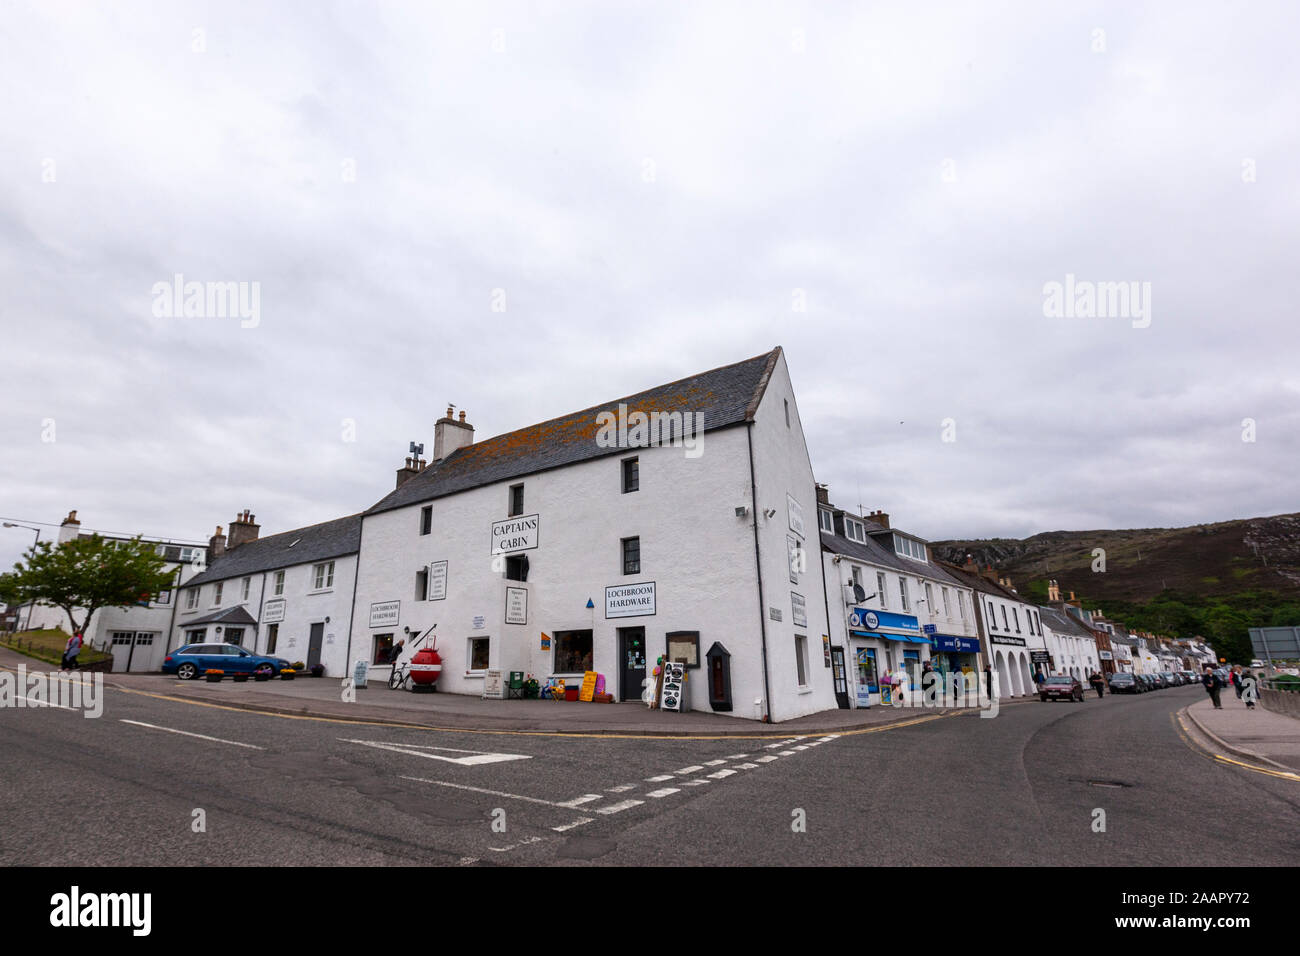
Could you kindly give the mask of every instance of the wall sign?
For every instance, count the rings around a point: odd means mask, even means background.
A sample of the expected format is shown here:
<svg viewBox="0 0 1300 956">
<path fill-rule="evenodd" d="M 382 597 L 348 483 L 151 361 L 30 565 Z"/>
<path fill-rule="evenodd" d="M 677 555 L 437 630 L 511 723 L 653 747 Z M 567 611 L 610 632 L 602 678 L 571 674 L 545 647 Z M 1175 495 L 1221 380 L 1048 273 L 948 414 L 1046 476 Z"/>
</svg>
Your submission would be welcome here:
<svg viewBox="0 0 1300 956">
<path fill-rule="evenodd" d="M 444 560 L 431 563 L 428 570 L 428 579 L 427 600 L 433 601 L 445 599 L 447 595 L 448 573 L 448 561 Z"/>
<path fill-rule="evenodd" d="M 829 635 L 822 635 L 824 654 L 824 665 L 827 669 L 831 667 L 831 648 Z"/>
<path fill-rule="evenodd" d="M 267 601 L 263 608 L 262 619 L 262 623 L 278 623 L 284 621 L 286 600 L 281 598 Z"/>
<path fill-rule="evenodd" d="M 512 587 L 506 587 L 505 623 L 510 624 L 523 625 L 527 624 L 527 606 L 528 590 L 524 588 Z"/>
<path fill-rule="evenodd" d="M 788 519 L 789 528 L 797 534 L 801 538 L 805 536 L 804 523 L 802 507 L 795 498 L 787 493 Z"/>
<path fill-rule="evenodd" d="M 540 517 L 538 513 L 533 515 L 516 517 L 494 522 L 491 527 L 491 555 L 509 553 L 538 548 L 538 544 Z"/>
<path fill-rule="evenodd" d="M 790 583 L 797 584 L 799 580 L 798 575 L 803 563 L 803 555 L 800 543 L 795 537 L 787 535 L 787 545 Z"/>
<path fill-rule="evenodd" d="M 399 623 L 400 613 L 400 601 L 375 602 L 370 605 L 369 628 L 375 628 L 395 626 Z"/>
<path fill-rule="evenodd" d="M 804 597 L 796 592 L 790 592 L 791 597 L 792 615 L 792 621 L 795 626 L 807 626 L 806 607 L 806 603 Z"/>
<path fill-rule="evenodd" d="M 1113 659 L 1111 651 L 1103 650 L 1098 650 L 1099 659 L 1104 660 L 1111 660 Z"/>
<path fill-rule="evenodd" d="M 485 617 L 481 615 L 475 615 L 472 620 L 472 625 L 474 629 L 483 629 L 485 626 Z"/>
<path fill-rule="evenodd" d="M 852 608 L 849 619 L 849 626 L 853 628 L 864 628 L 868 630 L 885 629 L 919 635 L 921 631 L 918 620 L 915 616 L 882 611 L 874 611 L 863 608 Z"/>
<path fill-rule="evenodd" d="M 549 635 L 543 632 L 540 634 L 540 651 L 549 651 L 551 646 L 551 639 Z"/>
<path fill-rule="evenodd" d="M 780 608 L 769 606 L 769 619 L 776 622 L 780 622 L 784 619 Z"/>
<path fill-rule="evenodd" d="M 652 615 L 656 614 L 656 582 L 652 581 L 638 584 L 605 587 L 605 615 L 606 619 Z"/>
</svg>

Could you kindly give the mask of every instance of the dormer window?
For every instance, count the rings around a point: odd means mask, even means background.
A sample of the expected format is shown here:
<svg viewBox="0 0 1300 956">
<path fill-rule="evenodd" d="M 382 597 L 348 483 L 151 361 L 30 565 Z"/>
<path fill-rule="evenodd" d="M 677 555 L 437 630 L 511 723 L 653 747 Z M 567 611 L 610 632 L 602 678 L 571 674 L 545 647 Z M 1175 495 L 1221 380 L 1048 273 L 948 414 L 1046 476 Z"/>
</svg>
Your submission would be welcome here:
<svg viewBox="0 0 1300 956">
<path fill-rule="evenodd" d="M 834 526 L 832 513 L 825 509 L 818 509 L 819 526 L 822 531 L 829 533 L 833 533 Z"/>
<path fill-rule="evenodd" d="M 845 520 L 845 536 L 849 539 L 861 543 L 865 543 L 866 539 L 865 528 L 862 522 L 846 517 Z"/>
<path fill-rule="evenodd" d="M 919 541 L 896 533 L 893 535 L 896 553 L 902 556 L 923 562 L 927 561 L 925 545 Z"/>
</svg>

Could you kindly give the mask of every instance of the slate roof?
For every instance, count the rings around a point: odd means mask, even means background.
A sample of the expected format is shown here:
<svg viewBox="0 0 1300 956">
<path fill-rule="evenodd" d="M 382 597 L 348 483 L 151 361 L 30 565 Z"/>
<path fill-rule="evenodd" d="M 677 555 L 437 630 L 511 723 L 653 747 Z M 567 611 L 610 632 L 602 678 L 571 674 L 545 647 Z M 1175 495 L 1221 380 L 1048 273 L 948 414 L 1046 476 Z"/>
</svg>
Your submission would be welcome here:
<svg viewBox="0 0 1300 956">
<path fill-rule="evenodd" d="M 1034 604 L 1027 597 L 987 579 L 977 573 L 968 572 L 962 568 L 947 562 L 938 562 L 946 571 L 958 580 L 977 590 L 1003 599 L 1012 600 L 1029 605 Z"/>
<path fill-rule="evenodd" d="M 941 583 L 946 583 L 958 586 L 969 586 L 949 573 L 932 559 L 927 563 L 903 558 L 870 536 L 865 544 L 847 538 L 842 535 L 821 531 L 820 536 L 823 550 L 853 558 L 865 562 L 890 568 L 906 574 Z"/>
<path fill-rule="evenodd" d="M 362 515 L 356 514 L 314 525 L 262 538 L 241 545 L 212 560 L 206 570 L 185 582 L 181 589 L 202 584 L 334 558 L 359 551 Z"/>
<path fill-rule="evenodd" d="M 1071 634 L 1092 639 L 1095 634 L 1075 618 L 1052 607 L 1039 604 L 1038 609 L 1040 621 L 1046 623 L 1049 628 L 1059 633 Z"/>
<path fill-rule="evenodd" d="M 221 623 L 247 625 L 253 625 L 257 622 L 242 605 L 224 609 L 199 618 L 182 622 L 182 626 L 187 629 L 194 626 L 215 623 Z"/>
<path fill-rule="evenodd" d="M 364 513 L 368 515 L 404 507 L 489 484 L 615 454 L 627 454 L 628 448 L 602 447 L 596 443 L 599 413 L 617 410 L 620 403 L 626 403 L 628 412 L 702 413 L 705 432 L 752 420 L 781 351 L 779 346 L 770 352 L 534 425 L 468 445 L 414 475 Z"/>
</svg>

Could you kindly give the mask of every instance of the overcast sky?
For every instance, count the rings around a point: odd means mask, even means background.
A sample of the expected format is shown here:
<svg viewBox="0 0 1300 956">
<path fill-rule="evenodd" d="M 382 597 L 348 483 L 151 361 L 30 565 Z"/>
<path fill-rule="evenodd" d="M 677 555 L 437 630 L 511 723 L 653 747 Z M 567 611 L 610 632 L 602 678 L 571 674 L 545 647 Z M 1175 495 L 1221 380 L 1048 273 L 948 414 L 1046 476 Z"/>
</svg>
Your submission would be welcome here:
<svg viewBox="0 0 1300 956">
<path fill-rule="evenodd" d="M 390 490 L 410 439 L 432 448 L 433 423 L 449 401 L 466 410 L 481 439 L 783 345 L 816 471 L 838 505 L 890 511 L 896 524 L 928 537 L 1021 536 L 1045 530 L 1176 525 L 1294 511 L 1299 462 L 1300 71 L 1295 4 L 1095 4 L 463 3 L 5 3 L 0 4 L 0 369 L 0 518 L 54 523 L 75 507 L 86 528 L 203 540 L 247 506 L 268 534 L 362 510 Z M 258 319 L 155 316 L 154 286 L 179 274 L 191 280 L 259 283 Z M 1150 282 L 1149 318 L 1045 316 L 1046 283 Z M 16 560 L 32 533 L 0 530 L 0 568 Z"/>
</svg>

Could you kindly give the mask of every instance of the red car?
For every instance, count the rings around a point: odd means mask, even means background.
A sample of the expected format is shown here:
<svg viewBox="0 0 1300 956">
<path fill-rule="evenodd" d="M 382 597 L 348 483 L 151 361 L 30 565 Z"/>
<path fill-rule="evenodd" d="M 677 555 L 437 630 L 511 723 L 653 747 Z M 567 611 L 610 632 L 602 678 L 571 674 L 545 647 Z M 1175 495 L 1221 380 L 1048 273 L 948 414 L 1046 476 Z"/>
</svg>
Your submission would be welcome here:
<svg viewBox="0 0 1300 956">
<path fill-rule="evenodd" d="M 1061 699 L 1071 699 L 1082 702 L 1085 698 L 1083 684 L 1075 678 L 1068 676 L 1051 676 L 1044 679 L 1039 686 L 1039 696 L 1042 701 Z"/>
</svg>

